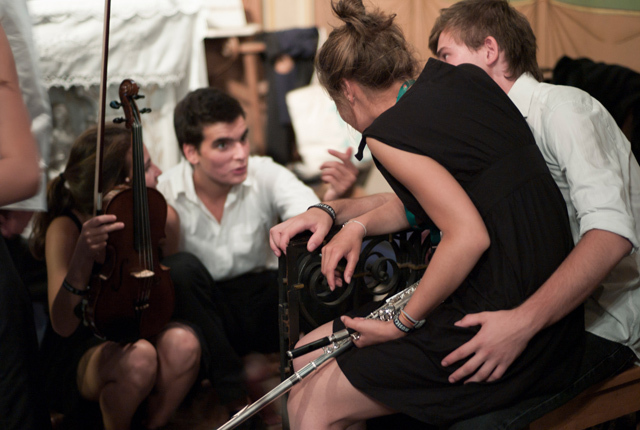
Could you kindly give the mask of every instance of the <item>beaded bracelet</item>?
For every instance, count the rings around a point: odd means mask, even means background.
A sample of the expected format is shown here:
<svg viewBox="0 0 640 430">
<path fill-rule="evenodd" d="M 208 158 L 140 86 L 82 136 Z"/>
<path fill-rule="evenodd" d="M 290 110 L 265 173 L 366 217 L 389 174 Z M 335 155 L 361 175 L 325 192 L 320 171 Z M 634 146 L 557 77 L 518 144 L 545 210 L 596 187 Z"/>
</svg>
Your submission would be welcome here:
<svg viewBox="0 0 640 430">
<path fill-rule="evenodd" d="M 343 227 L 350 223 L 356 223 L 360 225 L 364 230 L 364 237 L 368 236 L 367 235 L 367 230 L 365 226 L 362 222 L 353 219 L 344 223 L 342 226 Z"/>
<path fill-rule="evenodd" d="M 323 203 L 319 203 L 309 207 L 307 210 L 311 209 L 312 208 L 317 208 L 322 210 L 331 216 L 333 222 L 335 223 L 336 217 L 336 213 L 334 209 L 330 206 L 327 204 Z"/>
<path fill-rule="evenodd" d="M 68 282 L 66 279 L 64 279 L 62 285 L 66 290 L 75 295 L 82 296 L 86 295 L 88 292 L 88 290 L 81 290 L 74 287 L 70 284 Z"/>
</svg>

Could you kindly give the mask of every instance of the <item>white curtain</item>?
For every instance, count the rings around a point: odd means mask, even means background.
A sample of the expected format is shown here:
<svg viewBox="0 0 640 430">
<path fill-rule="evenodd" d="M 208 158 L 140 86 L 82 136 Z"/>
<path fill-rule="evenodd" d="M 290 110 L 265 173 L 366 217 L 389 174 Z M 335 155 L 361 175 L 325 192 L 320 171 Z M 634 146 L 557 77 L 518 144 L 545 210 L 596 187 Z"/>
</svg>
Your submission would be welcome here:
<svg viewBox="0 0 640 430">
<path fill-rule="evenodd" d="M 115 111 L 107 106 L 111 100 L 118 100 L 118 88 L 123 79 L 132 78 L 140 87 L 140 94 L 147 97 L 137 102 L 139 109 L 149 107 L 153 112 L 142 117 L 144 140 L 154 161 L 163 170 L 179 162 L 179 151 L 173 129 L 173 107 L 189 90 L 208 85 L 203 41 L 207 26 L 202 0 L 112 0 L 111 4 L 107 79 L 106 116 L 108 120 L 122 115 L 122 111 Z M 104 0 L 29 0 L 28 5 L 33 24 L 34 38 L 39 51 L 44 84 L 49 88 L 54 110 L 54 124 L 57 134 L 62 136 L 77 135 L 82 129 L 96 120 L 100 79 L 103 34 Z"/>
</svg>

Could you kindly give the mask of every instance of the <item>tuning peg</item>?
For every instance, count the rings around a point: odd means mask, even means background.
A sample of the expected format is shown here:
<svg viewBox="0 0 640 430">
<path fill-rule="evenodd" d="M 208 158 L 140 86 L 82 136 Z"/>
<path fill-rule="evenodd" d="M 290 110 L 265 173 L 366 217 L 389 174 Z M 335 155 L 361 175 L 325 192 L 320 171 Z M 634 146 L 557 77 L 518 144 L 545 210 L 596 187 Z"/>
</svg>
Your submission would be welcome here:
<svg viewBox="0 0 640 430">
<path fill-rule="evenodd" d="M 150 108 L 144 108 L 140 110 L 141 115 L 142 114 L 147 113 L 149 113 L 153 110 Z"/>
<path fill-rule="evenodd" d="M 122 106 L 120 102 L 114 100 L 110 102 L 110 107 L 114 109 L 118 109 Z"/>
<path fill-rule="evenodd" d="M 140 99 L 145 98 L 145 96 L 140 94 L 135 94 L 134 96 L 133 94 L 133 99 L 136 100 Z"/>
<path fill-rule="evenodd" d="M 119 117 L 113 120 L 114 123 L 118 124 L 122 123 L 126 121 L 125 118 Z"/>
</svg>

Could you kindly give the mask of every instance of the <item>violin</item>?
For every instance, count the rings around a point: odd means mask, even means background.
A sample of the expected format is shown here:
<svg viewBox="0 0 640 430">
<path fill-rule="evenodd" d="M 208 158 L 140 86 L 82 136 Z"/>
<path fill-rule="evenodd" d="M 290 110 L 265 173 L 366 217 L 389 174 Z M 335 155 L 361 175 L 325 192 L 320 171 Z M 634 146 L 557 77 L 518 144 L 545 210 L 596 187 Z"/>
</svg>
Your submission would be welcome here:
<svg viewBox="0 0 640 430">
<path fill-rule="evenodd" d="M 161 193 L 146 186 L 143 149 L 142 130 L 139 111 L 135 100 L 144 97 L 138 94 L 139 87 L 132 79 L 125 79 L 119 87 L 120 103 L 113 101 L 110 107 L 123 108 L 126 117 L 113 120 L 117 122 L 125 122 L 132 135 L 132 160 L 133 174 L 131 187 L 117 191 L 106 206 L 105 213 L 116 215 L 118 220 L 124 222 L 124 229 L 111 233 L 108 239 L 105 261 L 91 278 L 88 297 L 84 305 L 84 321 L 99 338 L 120 342 L 132 342 L 142 338 L 150 338 L 158 334 L 169 321 L 174 309 L 174 290 L 168 268 L 160 264 L 160 242 L 165 236 L 165 226 L 167 214 L 167 204 Z M 150 110 L 144 109 L 142 113 Z"/>
</svg>

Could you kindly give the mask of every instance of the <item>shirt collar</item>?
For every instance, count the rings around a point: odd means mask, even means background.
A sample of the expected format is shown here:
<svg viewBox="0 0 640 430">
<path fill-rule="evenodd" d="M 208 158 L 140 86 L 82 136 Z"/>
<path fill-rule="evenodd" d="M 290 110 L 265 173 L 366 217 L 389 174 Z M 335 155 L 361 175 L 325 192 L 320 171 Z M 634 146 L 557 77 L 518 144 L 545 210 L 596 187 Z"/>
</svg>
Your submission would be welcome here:
<svg viewBox="0 0 640 430">
<path fill-rule="evenodd" d="M 539 82 L 529 73 L 523 73 L 516 81 L 507 95 L 520 111 L 523 117 L 527 118 L 529 114 L 532 99 L 534 91 Z"/>
<path fill-rule="evenodd" d="M 180 194 L 184 194 L 187 199 L 196 202 L 199 200 L 196 193 L 193 178 L 193 166 L 185 159 L 183 159 L 180 164 L 180 176 L 181 180 L 177 181 L 173 184 L 174 198 L 177 199 Z M 251 176 L 251 167 L 249 167 L 249 172 L 246 179 L 240 184 L 233 186 L 229 192 L 229 196 L 237 194 L 242 187 L 250 187 L 255 183 L 255 179 Z M 253 164 L 249 161 L 249 166 Z"/>
<path fill-rule="evenodd" d="M 185 159 L 183 159 L 180 164 L 179 180 L 172 184 L 172 187 L 174 191 L 174 198 L 177 199 L 180 194 L 184 194 L 186 198 L 192 201 L 197 201 L 193 179 L 193 168 L 191 164 Z"/>
</svg>

